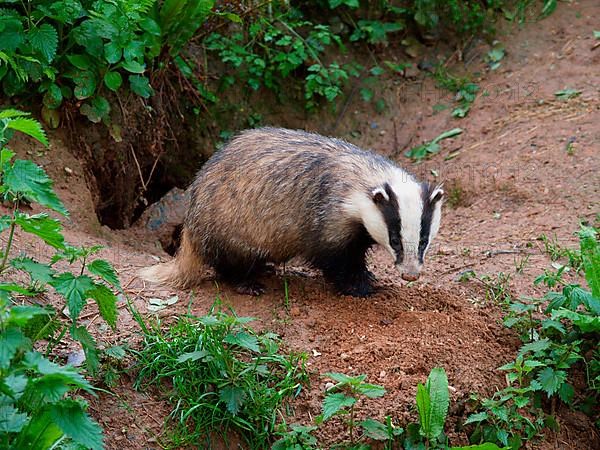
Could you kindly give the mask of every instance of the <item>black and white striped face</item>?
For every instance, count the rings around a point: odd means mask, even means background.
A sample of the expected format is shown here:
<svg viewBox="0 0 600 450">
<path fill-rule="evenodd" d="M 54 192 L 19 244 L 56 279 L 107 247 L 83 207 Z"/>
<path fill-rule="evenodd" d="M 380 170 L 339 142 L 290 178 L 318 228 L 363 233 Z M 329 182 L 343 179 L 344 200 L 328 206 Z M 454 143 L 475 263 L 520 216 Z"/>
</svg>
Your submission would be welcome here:
<svg viewBox="0 0 600 450">
<path fill-rule="evenodd" d="M 395 264 L 400 272 L 403 279 L 410 281 L 418 280 L 424 261 L 425 255 L 440 226 L 443 191 L 440 187 L 434 187 L 426 183 L 418 183 L 410 181 L 396 186 L 387 183 L 374 189 L 371 194 L 371 198 L 379 213 L 365 224 L 373 239 L 386 248 L 395 260 Z"/>
</svg>

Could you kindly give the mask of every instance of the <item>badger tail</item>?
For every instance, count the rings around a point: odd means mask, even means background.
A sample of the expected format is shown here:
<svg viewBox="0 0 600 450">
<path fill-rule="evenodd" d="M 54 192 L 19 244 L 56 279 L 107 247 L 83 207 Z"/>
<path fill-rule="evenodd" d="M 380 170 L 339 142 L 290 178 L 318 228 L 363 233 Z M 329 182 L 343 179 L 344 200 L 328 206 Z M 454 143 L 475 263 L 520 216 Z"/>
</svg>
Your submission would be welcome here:
<svg viewBox="0 0 600 450">
<path fill-rule="evenodd" d="M 174 259 L 168 262 L 159 264 L 141 269 L 137 274 L 144 280 L 162 285 L 166 285 L 179 288 L 186 288 L 196 284 L 200 277 L 203 266 L 199 256 L 195 252 L 187 232 L 184 228 L 182 235 L 180 247 Z"/>
</svg>

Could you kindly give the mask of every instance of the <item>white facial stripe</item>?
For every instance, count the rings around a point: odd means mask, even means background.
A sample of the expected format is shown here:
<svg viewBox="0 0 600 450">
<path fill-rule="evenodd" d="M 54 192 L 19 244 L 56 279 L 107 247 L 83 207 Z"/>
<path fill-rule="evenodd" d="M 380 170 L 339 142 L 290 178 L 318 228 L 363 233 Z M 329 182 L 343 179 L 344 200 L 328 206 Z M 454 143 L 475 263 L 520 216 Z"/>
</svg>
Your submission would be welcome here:
<svg viewBox="0 0 600 450">
<path fill-rule="evenodd" d="M 374 198 L 377 194 L 381 194 L 386 201 L 389 201 L 389 197 L 387 193 L 383 188 L 380 187 L 375 189 L 372 191 L 372 195 Z"/>
<path fill-rule="evenodd" d="M 419 242 L 423 207 L 421 195 L 421 186 L 411 178 L 397 178 L 390 184 L 398 199 L 401 224 L 401 232 L 403 247 L 404 258 L 403 265 L 410 264 L 418 264 L 418 246 Z"/>
<path fill-rule="evenodd" d="M 355 192 L 344 206 L 347 212 L 352 216 L 362 220 L 364 226 L 369 234 L 376 242 L 382 246 L 395 258 L 395 253 L 389 243 L 389 239 L 388 230 L 381 212 L 370 197 L 364 193 L 359 192 Z"/>
<path fill-rule="evenodd" d="M 442 201 L 438 201 L 434 208 L 431 225 L 428 244 L 425 250 L 425 254 L 426 253 L 437 234 L 439 230 L 441 222 L 441 213 Z"/>
<path fill-rule="evenodd" d="M 430 196 L 430 201 L 432 201 L 436 196 L 440 195 L 440 197 L 443 196 L 444 192 L 442 188 L 440 187 L 439 187 L 435 189 Z"/>
</svg>

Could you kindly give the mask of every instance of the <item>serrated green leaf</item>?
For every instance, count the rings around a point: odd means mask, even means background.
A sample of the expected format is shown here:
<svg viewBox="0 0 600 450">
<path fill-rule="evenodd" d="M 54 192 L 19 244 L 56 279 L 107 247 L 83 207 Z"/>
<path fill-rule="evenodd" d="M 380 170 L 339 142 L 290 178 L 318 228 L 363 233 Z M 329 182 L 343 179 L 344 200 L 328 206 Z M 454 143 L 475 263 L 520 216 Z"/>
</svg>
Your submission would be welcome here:
<svg viewBox="0 0 600 450">
<path fill-rule="evenodd" d="M 28 348 L 31 344 L 30 340 L 24 336 L 20 329 L 11 327 L 3 331 L 0 335 L 0 369 L 4 369 L 8 368 L 13 357 L 14 357 L 18 350 L 22 350 Z"/>
<path fill-rule="evenodd" d="M 378 385 L 366 383 L 361 383 L 355 388 L 359 393 L 364 395 L 370 398 L 375 398 L 382 397 L 386 391 L 384 387 Z"/>
<path fill-rule="evenodd" d="M 109 288 L 102 284 L 95 283 L 93 288 L 86 292 L 86 296 L 94 300 L 97 304 L 101 316 L 113 329 L 116 329 L 116 324 L 118 312 L 116 304 L 117 302 L 117 298 L 113 292 Z"/>
<path fill-rule="evenodd" d="M 93 337 L 84 326 L 71 326 L 71 336 L 76 340 L 80 342 L 84 351 L 86 358 L 86 364 L 89 371 L 92 375 L 97 374 L 99 363 L 98 352 L 96 343 Z"/>
<path fill-rule="evenodd" d="M 38 306 L 19 305 L 11 306 L 7 324 L 15 325 L 19 327 L 23 327 L 33 318 L 40 315 L 49 315 L 48 310 Z"/>
<path fill-rule="evenodd" d="M 106 348 L 103 352 L 105 355 L 109 356 L 118 360 L 120 360 L 124 359 L 126 355 L 126 350 L 122 347 L 124 346 L 116 345 L 118 346 L 114 346 Z"/>
<path fill-rule="evenodd" d="M 148 98 L 153 95 L 154 92 L 149 82 L 148 78 L 138 75 L 130 75 L 128 79 L 130 84 L 131 90 L 138 95 L 144 98 Z"/>
<path fill-rule="evenodd" d="M 219 397 L 220 401 L 224 402 L 228 411 L 235 416 L 238 414 L 246 399 L 247 394 L 242 388 L 234 386 L 228 385 L 221 389 L 219 393 Z"/>
<path fill-rule="evenodd" d="M 26 413 L 21 413 L 12 405 L 8 404 L 6 405 L 0 405 L 0 435 L 6 433 L 16 433 L 20 432 L 28 421 L 28 417 Z"/>
<path fill-rule="evenodd" d="M 416 402 L 417 408 L 419 415 L 420 429 L 420 433 L 425 436 L 431 432 L 431 424 L 430 420 L 431 416 L 431 400 L 428 392 L 425 386 L 419 383 L 417 386 Z"/>
<path fill-rule="evenodd" d="M 58 293 L 64 296 L 67 301 L 67 305 L 69 309 L 70 317 L 75 322 L 86 303 L 87 293 L 94 288 L 93 280 L 87 275 L 76 276 L 69 272 L 64 272 L 54 278 L 49 284 L 53 286 Z"/>
<path fill-rule="evenodd" d="M 54 27 L 50 24 L 44 23 L 38 27 L 34 27 L 29 30 L 27 34 L 30 43 L 33 49 L 40 52 L 48 63 L 52 62 L 52 61 L 56 55 L 58 43 L 58 34 Z"/>
<path fill-rule="evenodd" d="M 106 61 L 110 64 L 115 64 L 121 60 L 123 54 L 123 50 L 121 46 L 116 41 L 112 41 L 104 44 L 104 53 Z"/>
<path fill-rule="evenodd" d="M 233 334 L 229 334 L 222 340 L 226 343 L 239 346 L 254 352 L 259 352 L 260 348 L 256 336 L 250 335 L 248 332 L 241 331 Z"/>
<path fill-rule="evenodd" d="M 588 314 L 584 314 L 573 311 L 564 308 L 560 308 L 552 312 L 552 319 L 567 319 L 571 320 L 574 325 L 581 329 L 581 331 L 585 333 L 592 332 L 600 332 L 600 316 L 593 316 Z"/>
<path fill-rule="evenodd" d="M 503 448 L 499 447 L 495 444 L 491 443 L 482 443 L 484 444 L 479 444 L 467 446 L 457 447 L 450 447 L 450 450 L 503 450 Z"/>
<path fill-rule="evenodd" d="M 44 170 L 31 161 L 27 160 L 16 160 L 12 166 L 5 169 L 3 182 L 9 191 L 16 195 L 21 194 L 27 198 L 55 211 L 67 216 L 68 212 L 60 200 L 56 195 L 52 187 L 53 183 Z"/>
<path fill-rule="evenodd" d="M 122 84 L 122 77 L 120 73 L 113 71 L 107 71 L 104 77 L 104 82 L 107 87 L 113 91 L 118 91 Z"/>
<path fill-rule="evenodd" d="M 6 108 L 8 109 L 0 110 L 0 119 L 6 119 L 18 117 L 23 117 L 30 116 L 30 113 L 10 108 Z"/>
<path fill-rule="evenodd" d="M 543 339 L 526 344 L 521 347 L 518 354 L 522 356 L 530 352 L 534 354 L 538 354 L 538 353 L 546 350 L 550 347 L 551 343 L 547 337 Z"/>
<path fill-rule="evenodd" d="M 350 376 L 342 373 L 328 372 L 322 375 L 322 376 L 333 380 L 337 383 L 344 384 L 355 384 L 362 383 L 366 379 L 366 375 Z"/>
<path fill-rule="evenodd" d="M 567 375 L 565 371 L 560 370 L 556 370 L 550 367 L 546 367 L 538 374 L 537 379 L 541 386 L 543 391 L 550 397 L 556 393 L 560 389 L 561 384 L 565 382 Z"/>
<path fill-rule="evenodd" d="M 342 393 L 333 393 L 326 395 L 322 405 L 323 415 L 323 419 L 324 421 L 329 419 L 344 409 L 352 406 L 356 403 L 356 399 L 352 397 L 347 396 Z"/>
<path fill-rule="evenodd" d="M 93 274 L 98 276 L 111 285 L 119 289 L 122 289 L 117 275 L 112 265 L 108 261 L 101 259 L 96 259 L 86 265 L 88 271 Z"/>
<path fill-rule="evenodd" d="M 40 263 L 37 262 L 28 257 L 22 257 L 11 260 L 11 266 L 18 270 L 26 271 L 30 275 L 32 283 L 39 282 L 37 283 L 45 284 L 49 282 L 52 278 L 54 271 L 49 265 Z"/>
<path fill-rule="evenodd" d="M 33 234 L 39 237 L 49 245 L 57 249 L 64 249 L 64 238 L 61 232 L 62 226 L 58 220 L 50 218 L 47 214 L 42 213 L 31 216 L 18 212 L 15 216 L 15 221 L 25 232 Z"/>
<path fill-rule="evenodd" d="M 38 352 L 31 351 L 26 353 L 23 362 L 24 366 L 28 368 L 36 371 L 42 375 L 59 375 L 63 382 L 71 386 L 82 389 L 91 394 L 94 394 L 93 389 L 89 382 L 78 373 L 77 369 L 71 366 L 61 366 L 52 362 L 45 358 Z"/>
<path fill-rule="evenodd" d="M 33 119 L 22 117 L 17 117 L 19 118 L 10 119 L 7 124 L 6 127 L 23 133 L 37 140 L 46 146 L 48 146 L 48 141 L 44 131 L 42 127 L 39 122 Z"/>
<path fill-rule="evenodd" d="M 363 429 L 366 436 L 372 439 L 383 441 L 390 439 L 390 437 L 386 425 L 374 419 L 369 418 L 365 420 L 358 423 Z"/>
<path fill-rule="evenodd" d="M 483 411 L 478 413 L 472 414 L 465 420 L 464 425 L 467 425 L 473 423 L 478 423 L 487 420 L 489 416 L 487 412 Z"/>
<path fill-rule="evenodd" d="M 570 405 L 574 397 L 575 393 L 574 387 L 569 383 L 565 382 L 563 382 L 560 386 L 558 390 L 558 394 L 560 398 L 563 402 Z"/>
<path fill-rule="evenodd" d="M 65 434 L 77 443 L 93 450 L 103 450 L 103 436 L 101 427 L 87 415 L 79 402 L 72 400 L 66 399 L 50 406 L 50 412 L 56 423 Z"/>
<path fill-rule="evenodd" d="M 62 438 L 63 433 L 54 421 L 52 415 L 46 410 L 42 410 L 31 418 L 28 424 L 22 429 L 14 443 L 14 448 L 25 449 L 48 450 L 52 448 L 57 441 Z"/>
</svg>

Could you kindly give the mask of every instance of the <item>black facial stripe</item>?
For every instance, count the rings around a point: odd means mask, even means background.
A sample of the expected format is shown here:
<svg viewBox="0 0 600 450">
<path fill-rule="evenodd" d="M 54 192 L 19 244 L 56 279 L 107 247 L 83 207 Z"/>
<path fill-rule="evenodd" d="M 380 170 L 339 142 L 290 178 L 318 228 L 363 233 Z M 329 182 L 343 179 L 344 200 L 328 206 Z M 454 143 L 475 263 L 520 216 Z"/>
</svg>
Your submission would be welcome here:
<svg viewBox="0 0 600 450">
<path fill-rule="evenodd" d="M 401 237 L 401 222 L 399 212 L 398 200 L 396 195 L 389 185 L 386 182 L 384 189 L 390 199 L 376 204 L 383 215 L 384 221 L 388 230 L 388 237 L 390 245 L 395 252 L 396 253 L 397 263 L 401 263 L 403 259 L 403 249 Z M 398 241 L 393 243 L 392 241 Z"/>
<path fill-rule="evenodd" d="M 421 226 L 418 253 L 419 262 L 423 264 L 425 250 L 429 243 L 431 226 L 435 203 L 432 203 L 430 199 L 432 193 L 435 187 L 425 182 L 422 186 L 422 195 L 423 209 L 421 219 Z"/>
</svg>

